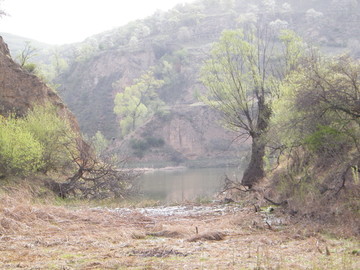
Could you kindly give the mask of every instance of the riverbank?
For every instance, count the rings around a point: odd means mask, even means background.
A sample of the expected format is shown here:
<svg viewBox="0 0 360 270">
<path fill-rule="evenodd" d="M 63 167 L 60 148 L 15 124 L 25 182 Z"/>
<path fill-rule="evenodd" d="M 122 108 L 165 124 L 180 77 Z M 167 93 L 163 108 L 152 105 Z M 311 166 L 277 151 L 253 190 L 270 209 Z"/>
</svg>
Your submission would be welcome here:
<svg viewBox="0 0 360 270">
<path fill-rule="evenodd" d="M 180 171 L 188 169 L 188 167 L 184 166 L 168 166 L 166 167 L 161 167 L 157 168 L 149 167 L 133 168 L 135 169 L 132 169 L 138 172 L 145 173 L 164 172 L 167 172 Z"/>
<path fill-rule="evenodd" d="M 199 159 L 193 160 L 188 160 L 181 162 L 169 162 L 158 160 L 153 160 L 145 162 L 143 161 L 137 161 L 133 162 L 129 161 L 127 162 L 126 167 L 130 169 L 143 170 L 159 170 L 167 168 L 186 168 L 190 169 L 209 168 L 217 168 L 236 167 L 243 166 L 246 162 L 246 153 L 243 157 L 236 157 L 230 158 L 226 157 L 208 158 Z"/>
<path fill-rule="evenodd" d="M 315 224 L 296 222 L 276 209 L 273 213 L 255 212 L 253 207 L 239 204 L 220 204 L 165 206 L 141 208 L 101 208 L 79 207 L 73 208 L 34 204 L 27 202 L 22 199 L 8 197 L 0 203 L 0 269 L 7 269 L 360 269 L 359 240 L 352 238 L 339 238 L 326 233 L 326 227 Z"/>
</svg>

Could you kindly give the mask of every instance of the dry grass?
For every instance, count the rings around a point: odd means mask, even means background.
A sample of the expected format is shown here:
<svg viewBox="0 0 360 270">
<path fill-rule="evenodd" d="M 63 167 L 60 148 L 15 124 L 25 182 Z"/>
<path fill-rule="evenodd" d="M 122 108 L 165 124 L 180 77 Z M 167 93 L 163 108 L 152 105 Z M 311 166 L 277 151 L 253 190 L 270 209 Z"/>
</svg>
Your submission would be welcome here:
<svg viewBox="0 0 360 270">
<path fill-rule="evenodd" d="M 278 218 L 283 222 L 276 222 L 264 213 L 255 213 L 253 208 L 232 208 L 222 214 L 163 216 L 149 216 L 133 210 L 126 214 L 102 209 L 93 209 L 84 207 L 72 209 L 41 204 L 34 204 L 31 199 L 31 193 L 15 192 L 11 196 L 4 194 L 0 195 L 0 269 L 360 269 L 359 241 L 333 238 L 320 233 L 307 225 L 296 225 L 284 218 Z M 271 228 L 266 224 L 265 219 L 272 223 Z"/>
</svg>

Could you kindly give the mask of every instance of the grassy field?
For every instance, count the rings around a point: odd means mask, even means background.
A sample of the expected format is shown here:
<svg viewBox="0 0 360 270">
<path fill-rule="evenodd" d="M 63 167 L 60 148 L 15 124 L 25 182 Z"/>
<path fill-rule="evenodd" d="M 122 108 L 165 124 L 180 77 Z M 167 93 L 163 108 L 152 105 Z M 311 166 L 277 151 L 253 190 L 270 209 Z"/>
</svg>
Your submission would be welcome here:
<svg viewBox="0 0 360 270">
<path fill-rule="evenodd" d="M 255 212 L 253 207 L 236 204 L 225 205 L 217 204 L 196 205 L 192 204 L 167 207 L 128 208 L 95 208 L 87 206 L 55 206 L 51 203 L 35 203 L 23 195 L 8 195 L 2 194 L 0 204 L 0 269 L 335 269 L 360 269 L 360 241 L 355 238 L 338 238 L 331 234 L 326 234 L 323 226 L 295 221 L 275 210 L 273 214 L 262 212 Z"/>
</svg>

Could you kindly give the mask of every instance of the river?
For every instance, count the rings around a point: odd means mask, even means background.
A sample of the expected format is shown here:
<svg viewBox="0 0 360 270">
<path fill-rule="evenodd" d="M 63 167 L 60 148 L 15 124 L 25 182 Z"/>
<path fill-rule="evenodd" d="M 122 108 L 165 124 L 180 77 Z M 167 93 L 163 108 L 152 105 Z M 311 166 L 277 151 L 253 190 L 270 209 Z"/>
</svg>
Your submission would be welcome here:
<svg viewBox="0 0 360 270">
<path fill-rule="evenodd" d="M 141 176 L 141 189 L 144 199 L 155 200 L 165 203 L 172 203 L 188 201 L 193 201 L 205 199 L 212 199 L 215 194 L 220 191 L 224 183 L 225 174 L 232 179 L 241 179 L 242 171 L 232 167 L 230 168 L 210 168 L 192 169 L 182 168 L 171 170 L 160 170 L 148 172 Z"/>
</svg>

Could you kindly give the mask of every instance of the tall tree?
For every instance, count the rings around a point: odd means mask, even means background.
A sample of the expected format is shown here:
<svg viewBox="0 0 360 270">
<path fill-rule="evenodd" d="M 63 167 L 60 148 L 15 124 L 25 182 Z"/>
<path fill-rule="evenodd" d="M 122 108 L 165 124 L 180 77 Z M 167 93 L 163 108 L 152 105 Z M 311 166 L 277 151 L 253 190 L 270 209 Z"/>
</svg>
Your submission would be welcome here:
<svg viewBox="0 0 360 270">
<path fill-rule="evenodd" d="M 250 162 L 243 175 L 242 184 L 251 187 L 265 176 L 263 159 L 265 154 L 265 144 L 264 136 L 268 128 L 271 115 L 271 102 L 278 94 L 278 87 L 285 75 L 295 67 L 296 60 L 299 56 L 301 41 L 294 33 L 289 31 L 283 32 L 280 39 L 276 37 L 275 32 L 268 27 L 257 27 L 259 28 L 246 31 L 240 30 L 232 30 L 224 31 L 219 41 L 213 46 L 210 59 L 205 64 L 202 70 L 201 80 L 208 90 L 204 98 L 205 102 L 217 110 L 221 112 L 226 126 L 238 132 L 240 136 L 252 137 L 252 148 Z"/>
</svg>

